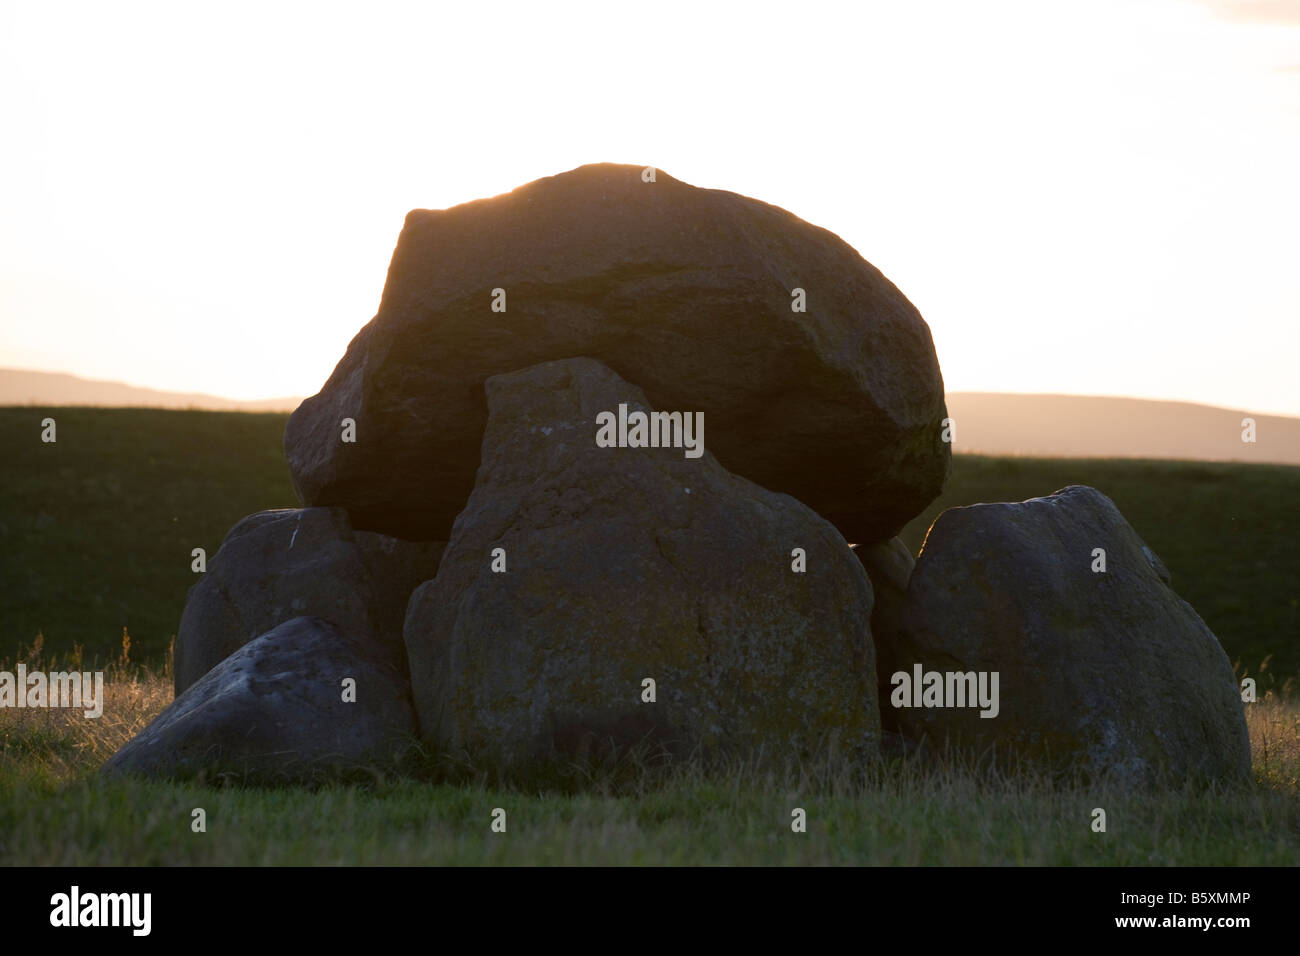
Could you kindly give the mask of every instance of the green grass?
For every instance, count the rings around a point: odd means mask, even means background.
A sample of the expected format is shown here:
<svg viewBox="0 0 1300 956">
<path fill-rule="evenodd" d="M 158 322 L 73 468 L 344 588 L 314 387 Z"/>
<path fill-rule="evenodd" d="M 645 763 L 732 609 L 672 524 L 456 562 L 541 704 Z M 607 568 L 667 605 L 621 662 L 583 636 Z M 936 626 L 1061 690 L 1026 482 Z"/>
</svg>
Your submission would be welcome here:
<svg viewBox="0 0 1300 956">
<path fill-rule="evenodd" d="M 231 526 L 242 516 L 264 509 L 297 506 L 281 446 L 286 415 L 139 409 L 0 407 L 0 443 L 4 459 L 0 494 L 0 656 L 43 633 L 48 648 L 69 653 L 79 643 L 89 659 L 105 660 L 115 654 L 127 627 L 138 659 L 161 661 L 177 629 L 187 590 L 198 578 L 191 568 L 191 550 L 202 546 L 210 559 Z M 52 416 L 57 424 L 57 442 L 42 443 L 40 421 Z"/>
<path fill-rule="evenodd" d="M 801 786 L 703 784 L 688 779 L 638 797 L 535 795 L 400 782 L 369 791 L 341 787 L 312 793 L 227 791 L 144 783 L 98 788 L 84 785 L 56 792 L 41 788 L 0 790 L 0 863 L 64 865 L 544 865 L 548 864 L 765 865 L 1294 865 L 1300 849 L 1294 804 L 1274 798 L 1186 792 L 1163 796 L 1160 803 L 1096 793 L 985 786 L 966 780 L 928 784 L 897 779 L 855 792 L 816 794 Z M 1092 833 L 1090 810 L 1100 804 L 1108 810 L 1108 833 Z M 808 811 L 807 833 L 795 834 L 788 825 L 792 806 Z M 496 806 L 507 810 L 507 832 L 490 832 L 490 813 Z M 191 810 L 199 806 L 207 813 L 207 833 L 190 832 Z"/>
</svg>

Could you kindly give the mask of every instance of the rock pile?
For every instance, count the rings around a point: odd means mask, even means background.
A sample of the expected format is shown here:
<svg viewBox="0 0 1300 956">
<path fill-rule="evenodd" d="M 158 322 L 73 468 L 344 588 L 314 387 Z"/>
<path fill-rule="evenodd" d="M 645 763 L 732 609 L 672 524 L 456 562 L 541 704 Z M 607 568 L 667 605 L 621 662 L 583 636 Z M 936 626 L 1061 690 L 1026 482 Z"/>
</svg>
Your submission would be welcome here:
<svg viewBox="0 0 1300 956">
<path fill-rule="evenodd" d="M 175 703 L 106 765 L 105 772 L 289 782 L 396 768 L 412 740 L 482 768 L 524 774 L 552 759 L 647 748 L 658 754 L 793 758 L 827 746 L 853 764 L 879 754 L 883 728 L 901 736 L 1148 781 L 1161 771 L 1240 777 L 1247 759 L 1244 725 L 1224 653 L 1108 499 L 1091 489 L 1070 488 L 1044 500 L 945 511 L 917 561 L 894 535 L 938 495 L 950 468 L 942 382 L 928 327 L 904 296 L 842 240 L 773 206 L 636 167 L 598 164 L 535 182 L 500 197 L 406 217 L 377 316 L 359 332 L 320 393 L 302 403 L 287 425 L 284 449 L 304 508 L 256 514 L 236 524 L 189 597 L 178 634 Z M 1087 564 L 1093 548 L 1105 548 L 1110 566 L 1098 577 Z"/>
</svg>

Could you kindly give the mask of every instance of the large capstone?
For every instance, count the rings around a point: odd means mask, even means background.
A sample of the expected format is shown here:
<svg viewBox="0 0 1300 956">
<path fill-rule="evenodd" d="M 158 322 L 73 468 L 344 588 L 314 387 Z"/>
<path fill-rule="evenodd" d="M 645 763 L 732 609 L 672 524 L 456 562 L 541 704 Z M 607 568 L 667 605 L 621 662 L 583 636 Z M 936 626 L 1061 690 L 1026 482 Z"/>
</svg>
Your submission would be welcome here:
<svg viewBox="0 0 1300 956">
<path fill-rule="evenodd" d="M 729 471 L 800 500 L 835 525 L 849 541 L 878 541 L 893 534 L 937 496 L 948 473 L 951 447 L 942 440 L 944 389 L 929 329 L 915 308 L 893 284 L 837 236 L 774 206 L 726 191 L 693 187 L 658 171 L 651 182 L 641 167 L 601 163 L 536 181 L 503 195 L 442 210 L 410 212 L 398 241 L 377 315 L 359 332 L 320 393 L 302 403 L 285 429 L 285 448 L 296 488 L 305 504 L 346 507 L 356 528 L 412 539 L 443 540 L 473 488 L 487 413 L 482 384 L 492 375 L 571 356 L 592 356 L 641 387 L 656 408 L 702 410 L 709 424 L 709 448 Z"/>
</svg>

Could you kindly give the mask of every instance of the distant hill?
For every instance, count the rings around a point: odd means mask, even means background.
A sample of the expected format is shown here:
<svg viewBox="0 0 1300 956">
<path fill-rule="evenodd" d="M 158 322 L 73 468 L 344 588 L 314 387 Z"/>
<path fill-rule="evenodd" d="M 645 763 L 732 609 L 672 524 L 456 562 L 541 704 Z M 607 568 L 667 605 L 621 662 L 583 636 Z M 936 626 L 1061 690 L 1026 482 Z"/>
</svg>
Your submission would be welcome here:
<svg viewBox="0 0 1300 956">
<path fill-rule="evenodd" d="M 955 422 L 955 452 L 1044 457 L 1146 458 L 1300 464 L 1300 418 L 1271 416 L 1190 403 L 1120 398 L 1038 394 L 952 392 L 947 395 L 948 414 Z M 1256 442 L 1242 442 L 1242 419 L 1248 417 L 1255 419 Z"/>
<path fill-rule="evenodd" d="M 0 369 L 0 405 L 31 405 L 182 408 L 229 411 L 293 411 L 300 402 L 301 398 L 289 397 L 250 401 L 242 401 L 198 393 L 181 393 L 142 388 L 115 382 L 85 379 L 68 374 L 14 369 Z"/>
<path fill-rule="evenodd" d="M 970 392 L 949 392 L 947 398 L 948 411 L 956 424 L 956 452 L 1037 457 L 1079 457 L 1180 459 L 1300 464 L 1300 418 L 1264 415 L 1190 403 L 1107 397 Z M 298 396 L 247 402 L 197 393 L 168 392 L 50 372 L 0 369 L 0 405 L 26 405 L 185 408 L 226 411 L 293 411 L 300 402 Z M 1247 416 L 1256 419 L 1256 443 L 1243 443 L 1241 420 Z"/>
</svg>

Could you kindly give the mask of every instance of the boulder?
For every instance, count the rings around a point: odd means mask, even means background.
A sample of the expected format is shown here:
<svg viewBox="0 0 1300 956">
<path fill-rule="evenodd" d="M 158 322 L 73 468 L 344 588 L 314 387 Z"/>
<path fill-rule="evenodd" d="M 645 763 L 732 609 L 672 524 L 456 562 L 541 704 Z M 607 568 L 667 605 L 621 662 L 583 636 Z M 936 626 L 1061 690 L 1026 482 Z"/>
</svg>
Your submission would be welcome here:
<svg viewBox="0 0 1300 956">
<path fill-rule="evenodd" d="M 384 648 L 370 634 L 349 632 L 317 617 L 295 617 L 241 647 L 191 686 L 107 762 L 102 771 L 107 776 L 130 774 L 159 779 L 201 778 L 260 785 L 293 784 L 322 781 L 394 768 L 416 734 L 408 683 Z M 355 681 L 355 700 L 345 700 L 345 679 Z"/>
<path fill-rule="evenodd" d="M 394 252 L 378 313 L 357 335 L 327 383 L 293 413 L 285 432 L 285 449 L 297 491 L 305 504 L 346 507 L 355 527 L 405 538 L 443 539 L 472 491 L 487 414 L 482 385 L 488 377 L 550 360 L 589 355 L 642 387 L 656 408 L 703 410 L 710 426 L 710 449 L 727 469 L 769 489 L 791 494 L 835 525 L 851 541 L 875 541 L 892 535 L 936 497 L 948 473 L 951 447 L 940 439 L 945 409 L 942 380 L 928 326 L 903 294 L 841 239 L 778 208 L 734 193 L 690 186 L 658 171 L 654 182 L 644 182 L 641 167 L 600 163 L 536 181 L 503 195 L 446 209 L 409 213 Z M 806 311 L 794 311 L 796 288 L 806 294 Z M 343 441 L 343 419 L 354 422 L 353 441 Z"/>
<path fill-rule="evenodd" d="M 903 664 L 900 655 L 902 611 L 909 580 L 916 562 L 907 546 L 897 537 L 871 545 L 854 545 L 854 552 L 863 565 L 872 584 L 874 599 L 871 626 L 876 655 L 878 697 L 881 703 L 882 726 L 889 732 L 897 732 L 896 712 L 889 704 L 890 678 Z"/>
<path fill-rule="evenodd" d="M 1195 611 L 1169 587 L 1163 566 L 1105 495 L 1086 486 L 1070 486 L 1049 496 L 1016 503 L 982 504 L 945 510 L 930 529 L 907 588 L 897 668 L 914 674 L 998 672 L 997 716 L 983 717 L 978 707 L 896 707 L 899 726 L 910 738 L 1022 758 L 1059 770 L 1080 770 L 1134 784 L 1147 785 L 1161 776 L 1239 779 L 1249 772 L 1250 752 L 1243 707 L 1230 663 L 1219 642 Z"/>
<path fill-rule="evenodd" d="M 241 646 L 291 618 L 308 615 L 323 618 L 350 634 L 369 634 L 386 648 L 399 668 L 405 668 L 401 632 L 408 596 L 418 584 L 435 576 L 441 543 L 409 542 L 366 532 L 353 532 L 346 512 L 335 507 L 265 511 L 243 519 L 230 531 L 199 581 L 190 590 L 176 638 L 174 687 L 178 696 Z"/>
<path fill-rule="evenodd" d="M 729 473 L 708 453 L 689 459 L 681 448 L 597 447 L 597 416 L 626 404 L 628 415 L 652 410 L 643 393 L 596 360 L 575 357 L 487 379 L 489 414 L 477 484 L 455 524 L 436 578 L 418 587 L 407 609 L 405 637 L 421 734 L 443 750 L 467 753 L 475 766 L 519 770 L 557 755 L 622 753 L 643 743 L 660 753 L 728 752 L 782 759 L 828 745 L 852 760 L 876 753 L 880 730 L 870 629 L 872 593 L 866 574 L 834 527 L 798 501 Z M 795 549 L 802 549 L 807 570 L 796 572 Z M 646 702 L 647 679 L 654 681 L 655 702 Z"/>
</svg>

